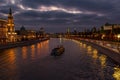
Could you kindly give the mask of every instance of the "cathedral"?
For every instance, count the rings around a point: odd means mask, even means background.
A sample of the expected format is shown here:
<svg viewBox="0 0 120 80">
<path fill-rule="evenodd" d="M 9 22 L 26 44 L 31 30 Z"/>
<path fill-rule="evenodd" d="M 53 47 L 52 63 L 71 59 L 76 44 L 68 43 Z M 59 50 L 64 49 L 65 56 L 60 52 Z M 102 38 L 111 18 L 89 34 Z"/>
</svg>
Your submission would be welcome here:
<svg viewBox="0 0 120 80">
<path fill-rule="evenodd" d="M 7 20 L 1 19 L 0 20 L 0 44 L 2 44 L 10 42 L 16 42 L 16 39 L 17 35 L 15 31 L 14 22 L 14 21 L 11 8 L 9 10 L 8 19 Z"/>
</svg>

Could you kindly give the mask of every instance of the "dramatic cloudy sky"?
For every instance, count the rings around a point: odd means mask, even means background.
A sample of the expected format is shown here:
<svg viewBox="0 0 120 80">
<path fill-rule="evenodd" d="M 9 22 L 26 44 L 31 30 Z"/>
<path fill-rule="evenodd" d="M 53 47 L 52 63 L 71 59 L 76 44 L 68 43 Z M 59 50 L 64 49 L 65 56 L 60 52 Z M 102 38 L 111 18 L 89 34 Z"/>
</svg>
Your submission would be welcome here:
<svg viewBox="0 0 120 80">
<path fill-rule="evenodd" d="M 46 31 L 53 32 L 51 31 L 55 32 L 59 31 L 60 32 L 65 32 L 68 27 L 72 30 L 72 29 L 76 28 L 78 30 L 83 30 L 86 28 L 91 28 L 94 26 L 98 27 L 102 25 L 107 22 L 112 23 L 120 23 L 120 0 L 0 0 L 0 18 L 4 18 L 7 19 L 7 15 L 9 11 L 9 7 L 11 7 L 13 12 L 14 19 L 17 30 L 18 29 L 23 25 L 28 29 L 33 29 L 37 30 L 41 27 L 45 28 Z"/>
</svg>

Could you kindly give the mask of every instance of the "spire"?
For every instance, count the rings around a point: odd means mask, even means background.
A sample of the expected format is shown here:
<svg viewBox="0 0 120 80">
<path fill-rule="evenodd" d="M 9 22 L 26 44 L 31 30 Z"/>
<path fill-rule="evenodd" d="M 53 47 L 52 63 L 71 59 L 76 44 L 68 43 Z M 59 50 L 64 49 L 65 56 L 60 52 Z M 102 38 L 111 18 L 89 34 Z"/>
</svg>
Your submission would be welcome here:
<svg viewBox="0 0 120 80">
<path fill-rule="evenodd" d="M 9 13 L 11 16 L 12 14 L 12 10 L 10 6 Z"/>
<path fill-rule="evenodd" d="M 67 30 L 68 34 L 70 32 L 70 28 L 68 26 Z"/>
</svg>

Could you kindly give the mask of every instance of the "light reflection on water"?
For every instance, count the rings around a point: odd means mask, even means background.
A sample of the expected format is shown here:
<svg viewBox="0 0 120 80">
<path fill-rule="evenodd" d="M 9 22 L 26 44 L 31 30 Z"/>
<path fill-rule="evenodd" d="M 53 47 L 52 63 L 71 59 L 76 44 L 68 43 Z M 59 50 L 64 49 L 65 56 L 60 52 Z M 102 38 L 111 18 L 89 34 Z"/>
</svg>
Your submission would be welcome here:
<svg viewBox="0 0 120 80">
<path fill-rule="evenodd" d="M 17 72 L 16 71 L 17 71 L 18 66 L 17 66 L 16 60 L 17 60 L 16 55 L 15 53 L 17 52 L 14 49 L 10 49 L 2 53 L 1 53 L 1 55 L 0 55 L 0 80 L 4 80 L 4 79 L 7 80 L 7 79 L 10 80 L 10 79 L 15 79 L 16 78 L 17 79 L 18 76 L 17 76 Z M 13 77 L 12 78 L 10 78 L 11 76 L 16 76 L 14 78 Z M 5 53 L 7 53 L 6 55 Z M 2 79 L 1 79 L 2 76 Z M 5 54 L 5 55 L 4 55 Z"/>
<path fill-rule="evenodd" d="M 31 58 L 34 59 L 35 57 L 35 45 L 31 45 Z"/>
<path fill-rule="evenodd" d="M 26 59 L 27 57 L 27 50 L 28 50 L 26 46 L 24 47 L 22 47 L 22 55 L 23 59 Z"/>
<path fill-rule="evenodd" d="M 116 66 L 118 67 L 114 67 L 114 72 L 113 76 L 115 79 L 116 80 L 120 80 L 120 67 Z"/>
<path fill-rule="evenodd" d="M 106 67 L 106 56 L 105 55 L 101 55 L 99 58 L 102 68 Z"/>
<path fill-rule="evenodd" d="M 92 54 L 92 47 L 90 46 L 87 47 L 88 54 Z"/>
<path fill-rule="evenodd" d="M 19 47 L 10 49 L 3 51 L 1 51 L 0 58 L 0 80 L 41 80 L 51 80 L 49 79 L 56 80 L 77 80 L 75 79 L 82 80 L 112 80 L 117 79 L 115 80 L 120 80 L 120 67 L 119 67 L 105 55 L 98 52 L 98 50 L 89 45 L 87 45 L 84 43 L 78 41 L 66 39 L 52 39 L 46 41 L 29 46 Z M 63 44 L 65 48 L 65 52 L 62 56 L 58 57 L 54 57 L 50 56 L 50 52 L 53 48 L 57 46 L 59 44 Z"/>
<path fill-rule="evenodd" d="M 93 56 L 91 56 L 95 59 L 99 58 L 98 57 L 98 52 L 95 48 L 93 51 Z"/>
<path fill-rule="evenodd" d="M 104 72 L 105 68 L 108 67 L 109 68 L 110 66 L 107 65 L 107 56 L 103 54 L 99 54 L 98 56 L 98 52 L 97 49 L 95 49 L 89 45 L 87 46 L 86 45 L 85 43 L 81 43 L 80 41 L 80 46 L 83 46 L 85 49 L 87 47 L 87 53 L 92 56 L 94 60 L 93 63 L 96 64 L 97 59 L 99 59 L 101 66 L 101 70 L 100 68 L 101 72 L 98 73 L 101 75 L 101 80 L 107 80 L 103 77 L 105 77 Z M 111 67 L 114 68 L 114 71 L 112 72 L 114 72 L 112 76 L 109 75 L 111 74 L 107 73 L 105 74 L 108 75 L 111 77 L 113 76 L 114 77 L 108 80 L 114 80 L 112 79 L 119 80 L 120 80 L 120 67 L 116 65 L 117 66 Z M 98 67 L 97 65 L 96 67 Z M 111 70 L 107 70 L 109 71 Z"/>
</svg>

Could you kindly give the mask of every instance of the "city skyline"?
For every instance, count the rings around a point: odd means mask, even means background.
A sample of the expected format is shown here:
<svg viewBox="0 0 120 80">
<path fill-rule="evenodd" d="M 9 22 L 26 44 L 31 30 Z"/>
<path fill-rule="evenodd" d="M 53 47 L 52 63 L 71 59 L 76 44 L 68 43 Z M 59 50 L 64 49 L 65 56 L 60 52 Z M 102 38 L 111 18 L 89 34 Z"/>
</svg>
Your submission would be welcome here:
<svg viewBox="0 0 120 80">
<path fill-rule="evenodd" d="M 82 31 L 86 28 L 90 28 L 95 27 L 93 26 L 99 27 L 106 23 L 106 22 L 110 23 L 114 23 L 118 24 L 120 23 L 119 20 L 120 15 L 119 12 L 120 12 L 119 7 L 119 0 L 111 1 L 113 0 L 103 0 L 99 1 L 93 0 L 72 0 L 35 0 L 37 1 L 31 0 L 1 0 L 0 5 L 0 18 L 4 18 L 6 19 L 8 15 L 9 9 L 11 6 L 14 18 L 15 24 L 15 28 L 18 29 L 23 25 L 27 28 L 29 29 L 33 29 L 37 30 L 41 28 L 39 27 L 44 27 L 46 31 L 51 32 L 65 32 L 69 26 L 70 29 L 74 29 L 75 28 Z"/>
</svg>

